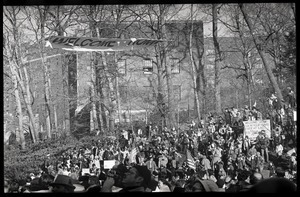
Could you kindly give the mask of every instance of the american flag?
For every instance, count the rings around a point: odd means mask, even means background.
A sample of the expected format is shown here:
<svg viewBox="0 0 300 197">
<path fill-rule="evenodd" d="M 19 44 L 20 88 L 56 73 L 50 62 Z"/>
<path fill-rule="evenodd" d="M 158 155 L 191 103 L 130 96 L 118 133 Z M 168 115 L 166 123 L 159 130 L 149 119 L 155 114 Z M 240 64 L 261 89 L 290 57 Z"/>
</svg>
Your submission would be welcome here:
<svg viewBox="0 0 300 197">
<path fill-rule="evenodd" d="M 196 170 L 196 165 L 194 160 L 192 156 L 190 151 L 188 149 L 187 152 L 187 163 L 188 167 L 192 168 L 192 169 Z"/>
<path fill-rule="evenodd" d="M 138 152 L 138 151 L 137 147 L 136 147 L 132 149 L 129 155 L 129 163 L 136 163 L 136 156 Z"/>
</svg>

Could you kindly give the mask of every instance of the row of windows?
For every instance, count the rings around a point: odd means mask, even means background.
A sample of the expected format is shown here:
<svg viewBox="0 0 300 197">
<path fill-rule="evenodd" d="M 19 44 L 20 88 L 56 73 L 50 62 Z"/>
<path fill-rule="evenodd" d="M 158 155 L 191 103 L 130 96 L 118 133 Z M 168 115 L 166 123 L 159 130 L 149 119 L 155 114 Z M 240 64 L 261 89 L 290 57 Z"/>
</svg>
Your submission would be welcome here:
<svg viewBox="0 0 300 197">
<path fill-rule="evenodd" d="M 129 86 L 119 86 L 120 97 L 121 99 L 126 101 L 129 97 L 129 93 L 132 94 L 134 89 L 135 89 L 136 91 L 137 87 Z M 155 100 L 155 93 L 153 91 L 152 87 L 148 86 L 143 86 L 143 90 L 142 91 L 145 98 L 145 99 L 150 100 Z M 180 100 L 181 98 L 181 85 L 173 85 L 173 93 L 176 100 Z M 133 95 L 132 95 L 130 96 L 135 96 Z"/>
</svg>

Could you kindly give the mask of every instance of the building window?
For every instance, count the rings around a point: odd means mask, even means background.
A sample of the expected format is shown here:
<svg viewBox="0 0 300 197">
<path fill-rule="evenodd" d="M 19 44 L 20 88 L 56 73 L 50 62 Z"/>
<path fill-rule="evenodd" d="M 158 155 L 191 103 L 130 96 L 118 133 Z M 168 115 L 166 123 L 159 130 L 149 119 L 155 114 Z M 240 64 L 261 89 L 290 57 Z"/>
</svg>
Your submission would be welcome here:
<svg viewBox="0 0 300 197">
<path fill-rule="evenodd" d="M 126 75 L 126 60 L 124 59 L 118 60 L 118 64 L 117 62 L 118 68 L 118 73 L 122 75 Z"/>
<path fill-rule="evenodd" d="M 174 74 L 179 74 L 180 72 L 180 68 L 179 59 L 177 58 L 172 58 L 170 59 L 171 65 L 171 73 Z"/>
<path fill-rule="evenodd" d="M 212 70 L 214 69 L 214 65 L 212 64 L 207 64 L 207 69 Z"/>
<path fill-rule="evenodd" d="M 181 100 L 181 85 L 173 85 L 173 91 L 174 97 L 177 101 Z"/>
<path fill-rule="evenodd" d="M 260 63 L 259 62 L 256 66 L 256 68 L 261 69 L 263 68 L 263 65 Z"/>
<path fill-rule="evenodd" d="M 214 50 L 212 49 L 207 49 L 206 52 L 206 56 L 214 56 Z"/>
<path fill-rule="evenodd" d="M 119 91 L 120 99 L 122 102 L 123 103 L 127 103 L 128 93 L 128 87 L 126 86 L 119 86 Z"/>
<path fill-rule="evenodd" d="M 153 90 L 151 86 L 144 86 L 146 100 L 149 102 L 153 101 L 155 97 L 155 92 L 154 94 Z"/>
<path fill-rule="evenodd" d="M 146 74 L 147 75 L 152 74 L 153 70 L 153 68 L 152 59 L 148 58 L 145 58 L 144 61 L 143 71 L 145 75 Z"/>
<path fill-rule="evenodd" d="M 215 82 L 214 78 L 209 78 L 208 80 L 208 84 L 211 84 L 209 85 L 214 86 Z"/>
</svg>

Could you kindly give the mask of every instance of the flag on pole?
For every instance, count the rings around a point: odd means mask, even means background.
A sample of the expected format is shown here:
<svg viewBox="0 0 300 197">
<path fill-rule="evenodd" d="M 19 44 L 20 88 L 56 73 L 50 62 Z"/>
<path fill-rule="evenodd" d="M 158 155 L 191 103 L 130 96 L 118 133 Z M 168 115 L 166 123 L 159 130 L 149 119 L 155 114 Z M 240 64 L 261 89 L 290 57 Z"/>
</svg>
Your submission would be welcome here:
<svg viewBox="0 0 300 197">
<path fill-rule="evenodd" d="M 138 151 L 137 147 L 134 147 L 131 151 L 129 155 L 129 163 L 136 163 L 136 156 L 138 152 Z"/>
<path fill-rule="evenodd" d="M 190 151 L 188 149 L 187 152 L 187 163 L 188 167 L 192 168 L 192 169 L 196 170 L 196 165 L 194 160 L 192 156 Z"/>
</svg>

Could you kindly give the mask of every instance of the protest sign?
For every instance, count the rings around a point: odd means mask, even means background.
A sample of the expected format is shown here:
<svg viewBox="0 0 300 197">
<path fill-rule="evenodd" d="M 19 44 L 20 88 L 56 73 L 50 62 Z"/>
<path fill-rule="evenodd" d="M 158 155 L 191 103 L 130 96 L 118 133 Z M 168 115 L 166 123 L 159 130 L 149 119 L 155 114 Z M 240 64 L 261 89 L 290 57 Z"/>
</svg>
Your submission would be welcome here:
<svg viewBox="0 0 300 197">
<path fill-rule="evenodd" d="M 270 120 L 257 120 L 253 121 L 243 121 L 244 127 L 244 136 L 248 136 L 250 140 L 255 140 L 257 136 L 261 130 L 265 130 L 266 132 L 266 136 L 270 138 L 271 136 L 270 124 Z"/>
<path fill-rule="evenodd" d="M 264 179 L 270 178 L 270 170 L 262 170 L 262 172 L 261 173 Z"/>
<path fill-rule="evenodd" d="M 111 169 L 115 164 L 115 160 L 104 160 L 104 169 Z"/>
<path fill-rule="evenodd" d="M 128 139 L 128 131 L 124 130 L 123 130 L 122 134 L 127 141 Z"/>
<path fill-rule="evenodd" d="M 90 169 L 88 168 L 82 168 L 82 176 L 84 176 L 86 174 L 90 174 Z"/>
</svg>

